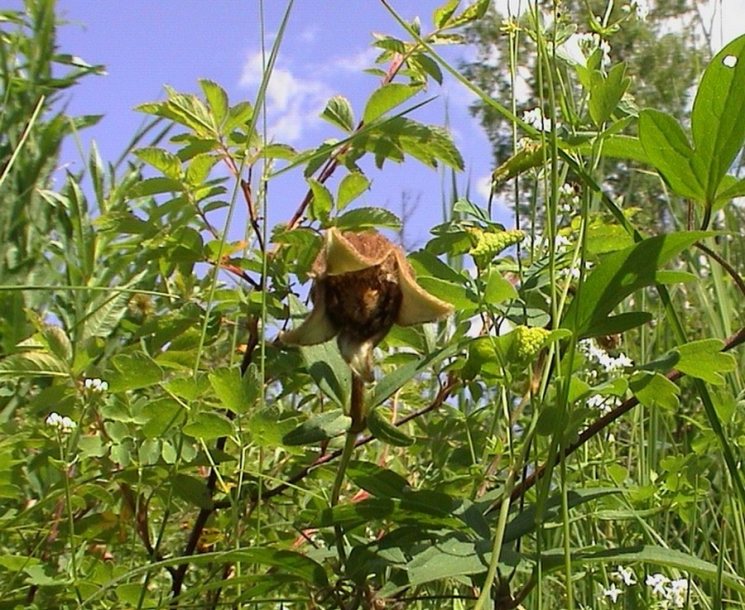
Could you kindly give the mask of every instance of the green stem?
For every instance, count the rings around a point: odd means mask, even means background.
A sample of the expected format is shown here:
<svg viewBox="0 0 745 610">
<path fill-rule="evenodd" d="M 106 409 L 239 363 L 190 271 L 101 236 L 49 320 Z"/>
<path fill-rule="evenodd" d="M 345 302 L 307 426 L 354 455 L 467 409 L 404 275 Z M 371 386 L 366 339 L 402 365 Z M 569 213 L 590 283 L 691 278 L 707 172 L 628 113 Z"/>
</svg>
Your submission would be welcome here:
<svg viewBox="0 0 745 610">
<path fill-rule="evenodd" d="M 364 381 L 354 372 L 352 378 L 352 389 L 350 403 L 350 414 L 351 420 L 350 427 L 346 435 L 345 441 L 331 494 L 330 505 L 332 510 L 338 503 L 345 477 L 346 471 L 355 447 L 357 436 L 365 428 Z M 341 564 L 346 564 L 346 554 L 344 546 L 344 530 L 339 524 L 334 525 L 337 550 Z"/>
<path fill-rule="evenodd" d="M 482 610 L 489 601 L 496 574 L 510 507 L 512 488 L 514 484 L 515 476 L 515 470 L 511 469 L 506 480 L 496 529 L 491 554 L 491 558 L 486 577 L 479 597 L 474 607 L 474 610 Z"/>
</svg>

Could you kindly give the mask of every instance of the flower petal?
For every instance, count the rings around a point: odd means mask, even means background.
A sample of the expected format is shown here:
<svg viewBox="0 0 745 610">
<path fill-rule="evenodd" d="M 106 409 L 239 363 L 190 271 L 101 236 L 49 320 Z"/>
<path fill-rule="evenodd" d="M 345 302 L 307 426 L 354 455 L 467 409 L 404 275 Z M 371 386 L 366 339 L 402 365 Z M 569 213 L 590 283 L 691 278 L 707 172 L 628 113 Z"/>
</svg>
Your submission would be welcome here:
<svg viewBox="0 0 745 610">
<path fill-rule="evenodd" d="M 396 256 L 399 268 L 399 283 L 403 297 L 401 305 L 396 321 L 397 325 L 406 326 L 415 325 L 438 320 L 452 313 L 453 309 L 452 305 L 441 300 L 427 292 L 417 284 L 410 266 L 404 255 L 396 251 Z"/>
<path fill-rule="evenodd" d="M 325 291 L 321 280 L 316 280 L 312 293 L 314 306 L 312 310 L 299 327 L 289 331 L 280 332 L 279 340 L 286 345 L 314 345 L 326 342 L 332 338 L 339 332 L 327 315 L 325 303 Z"/>
<path fill-rule="evenodd" d="M 367 268 L 381 264 L 391 253 L 394 249 L 393 245 L 380 235 L 369 233 L 351 234 L 349 238 L 335 228 L 330 228 L 326 234 L 326 243 L 325 252 L 326 264 L 325 275 L 336 275 L 363 270 Z"/>
</svg>

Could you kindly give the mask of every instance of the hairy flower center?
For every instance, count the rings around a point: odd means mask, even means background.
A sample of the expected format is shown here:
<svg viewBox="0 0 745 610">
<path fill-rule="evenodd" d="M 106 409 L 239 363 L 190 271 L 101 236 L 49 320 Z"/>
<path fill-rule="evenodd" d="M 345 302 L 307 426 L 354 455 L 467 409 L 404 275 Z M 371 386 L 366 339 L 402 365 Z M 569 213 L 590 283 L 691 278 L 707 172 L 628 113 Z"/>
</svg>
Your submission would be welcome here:
<svg viewBox="0 0 745 610">
<path fill-rule="evenodd" d="M 401 307 L 402 297 L 396 266 L 395 259 L 392 255 L 379 265 L 362 270 L 328 277 L 324 280 L 327 315 L 342 335 L 357 342 L 364 342 L 370 340 L 375 344 L 382 340 L 394 323 Z"/>
</svg>

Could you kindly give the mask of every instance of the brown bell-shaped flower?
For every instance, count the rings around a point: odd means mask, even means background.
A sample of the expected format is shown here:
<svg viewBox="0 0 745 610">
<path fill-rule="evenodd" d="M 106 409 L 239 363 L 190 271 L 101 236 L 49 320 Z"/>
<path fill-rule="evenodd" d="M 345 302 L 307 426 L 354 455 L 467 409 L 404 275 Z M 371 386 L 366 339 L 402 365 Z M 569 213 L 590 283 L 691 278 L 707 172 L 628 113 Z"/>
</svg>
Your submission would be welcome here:
<svg viewBox="0 0 745 610">
<path fill-rule="evenodd" d="M 313 310 L 298 328 L 280 334 L 280 340 L 287 345 L 312 345 L 324 342 L 335 336 L 342 356 L 356 374 L 367 381 L 372 381 L 372 351 L 388 332 L 394 323 L 403 326 L 413 325 L 437 320 L 452 312 L 452 307 L 424 290 L 415 282 L 413 271 L 402 250 L 375 231 L 343 232 L 331 227 L 326 233 L 326 243 L 314 262 L 311 274 L 314 280 L 311 290 Z"/>
</svg>

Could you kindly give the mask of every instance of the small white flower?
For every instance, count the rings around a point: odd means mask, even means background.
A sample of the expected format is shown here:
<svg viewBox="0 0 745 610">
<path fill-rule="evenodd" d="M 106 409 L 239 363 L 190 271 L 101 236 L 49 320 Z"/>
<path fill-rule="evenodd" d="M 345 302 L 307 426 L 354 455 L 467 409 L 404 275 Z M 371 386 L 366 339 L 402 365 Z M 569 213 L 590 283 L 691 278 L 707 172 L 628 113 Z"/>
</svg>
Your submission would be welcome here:
<svg viewBox="0 0 745 610">
<path fill-rule="evenodd" d="M 522 117 L 524 121 L 539 131 L 550 132 L 553 128 L 551 119 L 544 116 L 541 107 L 537 107 L 535 108 L 524 112 Z"/>
<path fill-rule="evenodd" d="M 659 573 L 646 576 L 645 584 L 652 588 L 652 594 L 661 599 L 667 599 L 668 593 L 667 586 L 670 582 L 670 579 L 660 573 Z"/>
<path fill-rule="evenodd" d="M 84 388 L 92 393 L 96 393 L 101 394 L 107 391 L 109 386 L 107 382 L 97 378 L 87 378 L 84 382 Z"/>
<path fill-rule="evenodd" d="M 671 580 L 669 590 L 670 598 L 676 608 L 682 608 L 685 606 L 688 592 L 688 580 L 684 578 Z"/>
<path fill-rule="evenodd" d="M 637 584 L 636 576 L 632 568 L 621 566 L 619 565 L 616 570 L 615 574 L 624 585 L 628 586 L 632 586 Z"/>
<path fill-rule="evenodd" d="M 53 412 L 46 418 L 45 423 L 49 426 L 55 428 L 64 433 L 72 432 L 78 425 L 69 417 L 60 415 L 56 412 Z"/>
<path fill-rule="evenodd" d="M 611 602 L 615 604 L 617 602 L 618 598 L 623 592 L 621 589 L 616 588 L 615 583 L 611 583 L 610 587 L 606 589 L 603 589 L 603 595 L 611 600 Z"/>
</svg>

